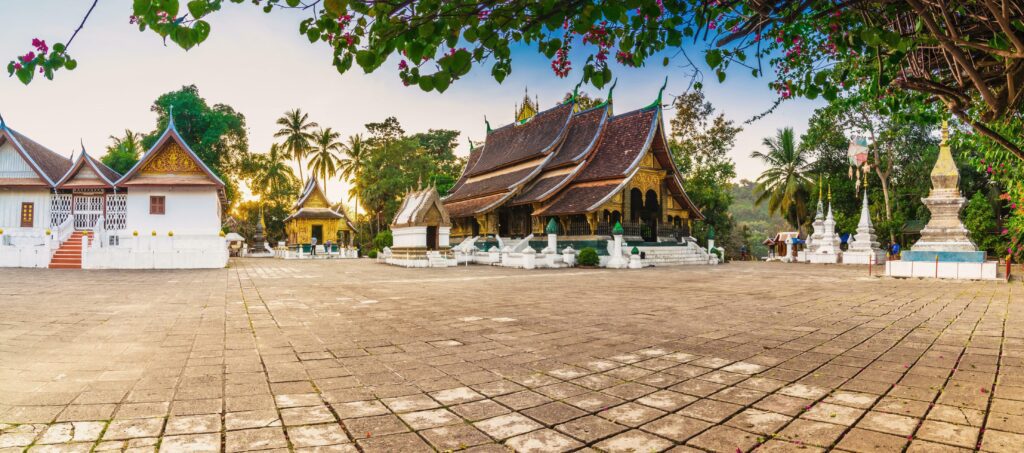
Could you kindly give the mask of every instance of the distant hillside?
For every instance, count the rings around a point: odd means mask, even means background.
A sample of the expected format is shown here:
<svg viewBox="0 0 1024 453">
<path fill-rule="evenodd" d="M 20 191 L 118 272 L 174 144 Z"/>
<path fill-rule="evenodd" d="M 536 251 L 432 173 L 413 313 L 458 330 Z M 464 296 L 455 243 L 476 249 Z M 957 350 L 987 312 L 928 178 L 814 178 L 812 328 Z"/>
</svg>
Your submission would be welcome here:
<svg viewBox="0 0 1024 453">
<path fill-rule="evenodd" d="M 736 224 L 735 231 L 742 231 L 746 227 L 746 235 L 753 248 L 753 253 L 757 256 L 767 256 L 767 248 L 760 244 L 764 239 L 775 235 L 778 231 L 788 231 L 793 230 L 785 220 L 778 216 L 769 216 L 767 202 L 755 206 L 754 182 L 744 179 L 732 185 L 733 202 L 730 208 L 732 218 Z"/>
</svg>

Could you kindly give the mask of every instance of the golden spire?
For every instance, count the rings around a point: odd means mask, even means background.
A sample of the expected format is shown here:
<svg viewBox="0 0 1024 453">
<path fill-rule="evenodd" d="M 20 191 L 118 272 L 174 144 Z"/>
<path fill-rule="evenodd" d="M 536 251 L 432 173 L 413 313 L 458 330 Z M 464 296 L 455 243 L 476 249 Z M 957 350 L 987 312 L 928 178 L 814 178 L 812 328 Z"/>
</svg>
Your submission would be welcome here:
<svg viewBox="0 0 1024 453">
<path fill-rule="evenodd" d="M 822 176 L 819 172 L 819 180 L 818 184 L 819 188 L 819 196 L 818 194 L 819 203 L 822 198 L 823 192 L 822 194 L 823 189 L 822 180 Z"/>
<path fill-rule="evenodd" d="M 524 97 L 521 105 L 517 105 L 516 117 L 516 122 L 522 122 L 531 118 L 539 112 L 539 102 L 529 99 L 528 88 L 524 92 Z"/>
<path fill-rule="evenodd" d="M 828 188 L 828 200 L 830 204 L 832 200 L 831 188 L 831 186 L 829 183 Z"/>
<path fill-rule="evenodd" d="M 930 175 L 932 182 L 933 189 L 944 189 L 957 190 L 960 176 L 955 162 L 952 156 L 948 138 L 949 134 L 948 129 L 948 122 L 944 120 L 942 127 L 942 140 L 938 157 Z"/>
</svg>

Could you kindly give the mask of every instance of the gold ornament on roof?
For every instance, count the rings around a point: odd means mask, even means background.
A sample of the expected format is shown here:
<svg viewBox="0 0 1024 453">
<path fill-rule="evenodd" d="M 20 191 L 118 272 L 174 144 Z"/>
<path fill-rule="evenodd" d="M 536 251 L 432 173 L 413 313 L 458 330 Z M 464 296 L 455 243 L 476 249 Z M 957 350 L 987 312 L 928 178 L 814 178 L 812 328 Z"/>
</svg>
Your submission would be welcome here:
<svg viewBox="0 0 1024 453">
<path fill-rule="evenodd" d="M 537 114 L 539 110 L 539 103 L 536 98 L 532 100 L 528 97 L 528 90 L 525 91 L 522 105 L 517 105 L 516 114 L 516 122 L 522 122 L 528 120 Z"/>
<path fill-rule="evenodd" d="M 142 169 L 142 173 L 158 174 L 202 173 L 202 170 L 192 157 L 176 143 L 171 142 L 161 151 Z"/>
<path fill-rule="evenodd" d="M 939 154 L 936 162 L 930 175 L 932 181 L 933 189 L 937 189 L 958 190 L 959 176 L 959 172 L 951 153 L 951 149 L 948 143 L 948 122 L 943 120 L 942 131 L 942 139 Z"/>
</svg>

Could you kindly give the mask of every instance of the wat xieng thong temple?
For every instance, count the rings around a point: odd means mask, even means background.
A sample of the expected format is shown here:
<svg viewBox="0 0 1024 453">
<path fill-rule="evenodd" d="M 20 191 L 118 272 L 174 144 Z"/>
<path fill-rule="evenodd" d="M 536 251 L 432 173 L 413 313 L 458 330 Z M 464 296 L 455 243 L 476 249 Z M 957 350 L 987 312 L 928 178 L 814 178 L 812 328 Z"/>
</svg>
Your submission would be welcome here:
<svg viewBox="0 0 1024 453">
<path fill-rule="evenodd" d="M 612 90 L 606 102 L 586 110 L 581 108 L 575 95 L 566 102 L 542 112 L 526 95 L 513 123 L 491 131 L 489 124 L 485 144 L 471 150 L 465 171 L 443 202 L 452 220 L 451 238 L 453 243 L 472 237 L 526 238 L 530 235 L 543 236 L 550 219 L 556 219 L 560 240 L 577 241 L 606 240 L 617 221 L 622 223 L 625 241 L 648 243 L 679 243 L 689 236 L 693 221 L 704 220 L 701 212 L 691 201 L 683 188 L 681 177 L 670 155 L 663 122 L 662 95 L 664 85 L 655 102 L 643 108 L 620 114 L 613 113 Z"/>
</svg>

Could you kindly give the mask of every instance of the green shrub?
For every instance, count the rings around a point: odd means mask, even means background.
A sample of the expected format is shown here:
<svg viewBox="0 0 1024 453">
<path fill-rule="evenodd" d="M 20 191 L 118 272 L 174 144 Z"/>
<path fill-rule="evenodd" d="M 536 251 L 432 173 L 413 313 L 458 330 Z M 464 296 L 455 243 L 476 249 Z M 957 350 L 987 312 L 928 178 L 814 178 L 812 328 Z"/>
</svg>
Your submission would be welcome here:
<svg viewBox="0 0 1024 453">
<path fill-rule="evenodd" d="M 599 258 L 596 250 L 592 247 L 585 247 L 579 252 L 579 256 L 578 261 L 580 265 L 585 266 L 597 266 L 599 263 Z"/>
<path fill-rule="evenodd" d="M 717 248 L 712 248 L 711 251 L 712 254 L 716 256 L 719 260 L 720 261 L 722 261 L 722 256 L 721 251 Z"/>
<path fill-rule="evenodd" d="M 998 255 L 1005 252 L 1006 246 L 1002 244 L 997 231 L 996 215 L 992 205 L 982 192 L 978 190 L 970 200 L 965 210 L 964 219 L 964 225 L 970 232 L 970 237 L 980 249 Z"/>
<path fill-rule="evenodd" d="M 372 249 L 374 250 L 370 250 L 367 254 L 367 257 L 373 259 L 377 258 L 378 254 L 378 250 L 376 249 Z"/>
<path fill-rule="evenodd" d="M 375 248 L 379 250 L 393 245 L 393 233 L 389 230 L 384 230 L 379 232 L 373 240 Z"/>
</svg>

